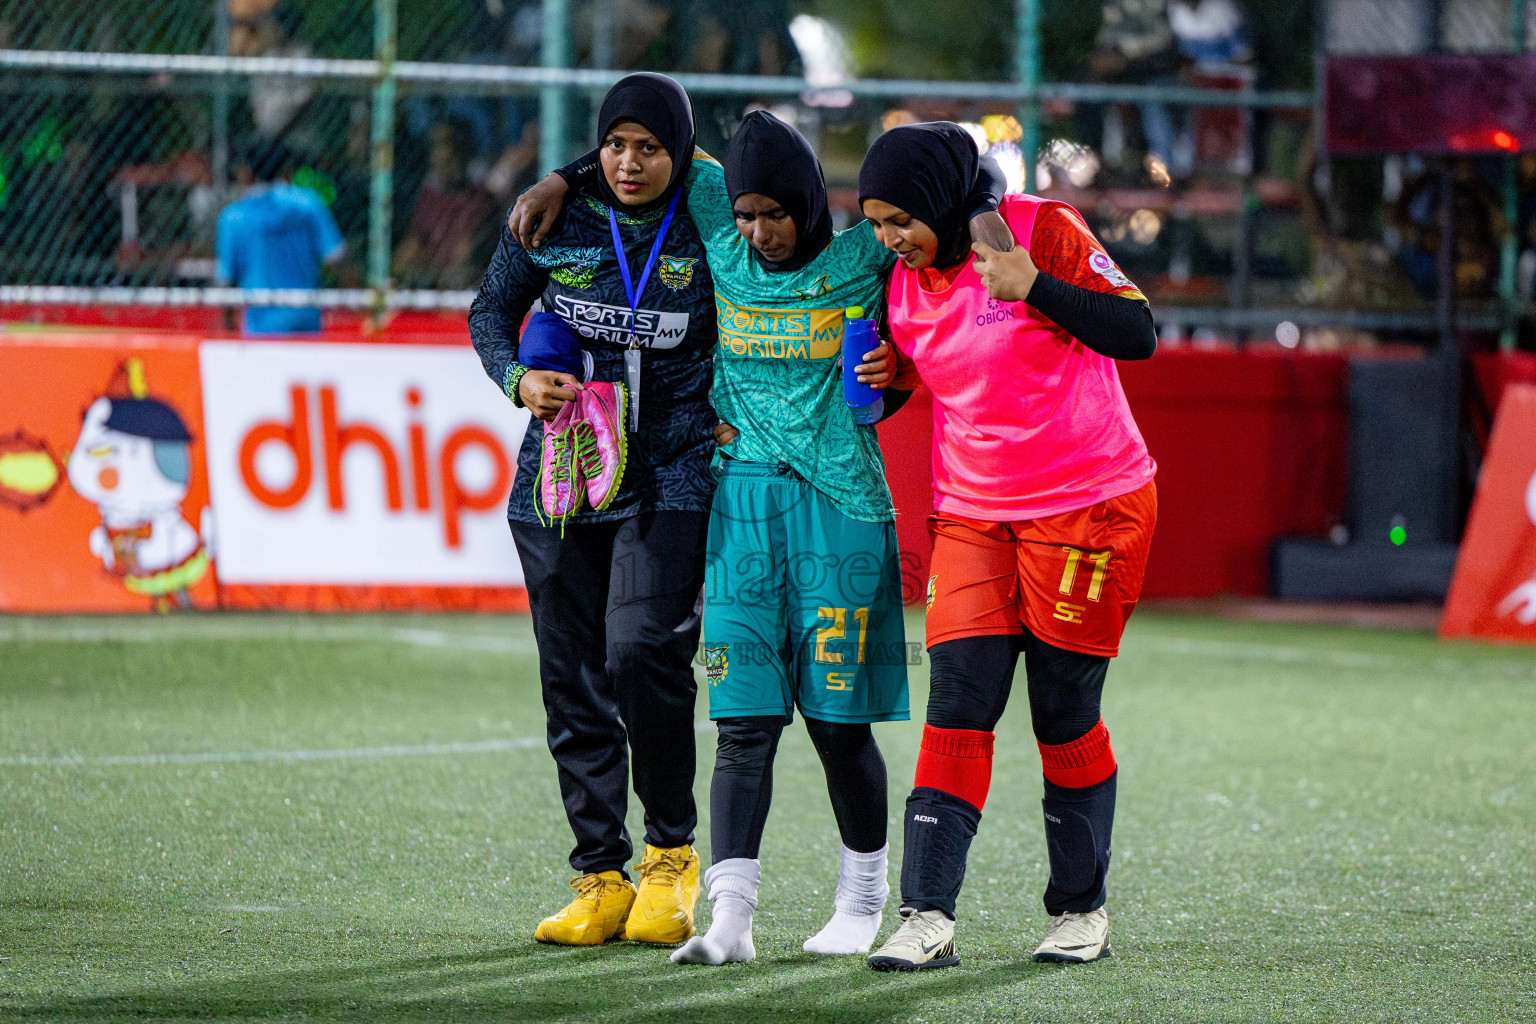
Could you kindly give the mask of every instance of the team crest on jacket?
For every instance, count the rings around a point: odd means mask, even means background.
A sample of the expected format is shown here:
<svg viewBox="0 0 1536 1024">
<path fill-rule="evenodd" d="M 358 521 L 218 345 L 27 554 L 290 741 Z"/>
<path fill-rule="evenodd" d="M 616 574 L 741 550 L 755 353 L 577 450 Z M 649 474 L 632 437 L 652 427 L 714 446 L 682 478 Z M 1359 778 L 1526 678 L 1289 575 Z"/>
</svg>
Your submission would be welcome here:
<svg viewBox="0 0 1536 1024">
<path fill-rule="evenodd" d="M 687 287 L 691 282 L 697 258 L 672 257 L 663 255 L 659 259 L 657 271 L 662 283 L 674 291 Z"/>
<path fill-rule="evenodd" d="M 729 645 L 715 647 L 704 647 L 704 654 L 706 677 L 711 685 L 717 685 L 724 679 L 728 672 L 728 657 Z"/>
<path fill-rule="evenodd" d="M 549 269 L 551 278 L 563 286 L 576 289 L 590 288 L 603 253 L 602 247 L 547 246 L 542 248 L 527 251 L 527 255 L 535 265 Z"/>
</svg>

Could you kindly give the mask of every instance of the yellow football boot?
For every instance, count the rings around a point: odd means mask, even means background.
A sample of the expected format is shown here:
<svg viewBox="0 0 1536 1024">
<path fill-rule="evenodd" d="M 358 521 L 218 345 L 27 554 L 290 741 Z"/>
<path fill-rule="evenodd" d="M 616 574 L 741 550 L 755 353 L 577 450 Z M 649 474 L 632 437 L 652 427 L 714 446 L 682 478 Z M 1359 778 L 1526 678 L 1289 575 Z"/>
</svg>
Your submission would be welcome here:
<svg viewBox="0 0 1536 1024">
<path fill-rule="evenodd" d="M 699 858 L 690 846 L 661 849 L 647 844 L 643 861 L 638 867 L 640 878 L 637 895 L 625 926 L 626 937 L 630 940 L 658 944 L 678 944 L 694 935 L 694 910 L 700 891 Z"/>
<path fill-rule="evenodd" d="M 560 911 L 540 922 L 534 934 L 535 941 L 566 945 L 598 945 L 616 937 L 623 937 L 624 926 L 636 896 L 636 888 L 618 871 L 607 871 L 600 873 L 590 873 L 571 880 L 570 885 L 577 893 L 577 898 Z"/>
</svg>

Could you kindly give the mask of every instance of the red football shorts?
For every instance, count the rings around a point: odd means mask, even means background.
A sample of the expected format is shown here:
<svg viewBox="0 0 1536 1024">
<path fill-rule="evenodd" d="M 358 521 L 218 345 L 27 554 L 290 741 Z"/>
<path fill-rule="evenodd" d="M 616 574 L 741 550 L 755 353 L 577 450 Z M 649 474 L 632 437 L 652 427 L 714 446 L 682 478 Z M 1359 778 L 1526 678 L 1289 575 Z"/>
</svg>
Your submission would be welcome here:
<svg viewBox="0 0 1536 1024">
<path fill-rule="evenodd" d="M 1092 655 L 1116 656 L 1122 632 L 1138 600 L 1157 512 L 1156 484 L 1150 482 L 1137 490 L 1077 511 L 1021 522 L 988 522 L 938 512 L 928 521 L 934 544 L 927 613 L 927 646 L 967 636 L 1019 634 L 1025 629 L 1053 646 Z"/>
</svg>

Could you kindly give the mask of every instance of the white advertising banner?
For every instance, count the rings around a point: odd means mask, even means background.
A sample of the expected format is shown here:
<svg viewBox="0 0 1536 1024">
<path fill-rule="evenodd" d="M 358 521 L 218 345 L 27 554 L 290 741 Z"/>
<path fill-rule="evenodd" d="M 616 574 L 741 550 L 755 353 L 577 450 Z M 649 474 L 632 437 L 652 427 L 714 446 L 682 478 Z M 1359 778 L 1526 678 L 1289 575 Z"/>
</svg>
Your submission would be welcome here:
<svg viewBox="0 0 1536 1024">
<path fill-rule="evenodd" d="M 486 377 L 475 353 L 468 346 L 287 342 L 203 342 L 199 351 L 207 454 L 219 579 L 232 584 L 522 586 L 523 577 L 506 521 L 505 507 L 529 414 L 513 406 Z"/>
</svg>

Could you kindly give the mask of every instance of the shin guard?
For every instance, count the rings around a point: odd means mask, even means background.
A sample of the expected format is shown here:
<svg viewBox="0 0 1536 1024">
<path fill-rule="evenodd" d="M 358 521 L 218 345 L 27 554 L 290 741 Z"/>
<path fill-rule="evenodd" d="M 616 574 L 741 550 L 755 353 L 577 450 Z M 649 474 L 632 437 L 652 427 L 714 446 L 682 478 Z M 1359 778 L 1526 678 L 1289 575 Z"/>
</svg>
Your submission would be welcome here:
<svg viewBox="0 0 1536 1024">
<path fill-rule="evenodd" d="M 918 787 L 907 799 L 904 832 L 904 849 L 901 876 L 902 906 L 921 910 L 939 910 L 954 918 L 957 897 L 964 879 L 969 848 L 979 825 L 981 813 L 974 805 L 954 795 L 932 788 Z"/>
<path fill-rule="evenodd" d="M 925 725 L 913 791 L 907 802 L 904 831 L 905 843 L 901 880 L 903 905 L 920 910 L 940 910 L 953 918 L 956 898 L 963 882 L 969 846 L 976 833 L 990 785 L 994 737 L 993 732 L 964 729 L 946 729 Z"/>
<path fill-rule="evenodd" d="M 1045 795 L 1042 802 L 1051 871 L 1043 902 L 1048 913 L 1087 912 L 1104 905 L 1107 895 L 1106 877 L 1109 865 L 1116 792 L 1117 768 L 1102 719 L 1085 736 L 1063 745 L 1040 745 L 1045 777 Z"/>
</svg>

